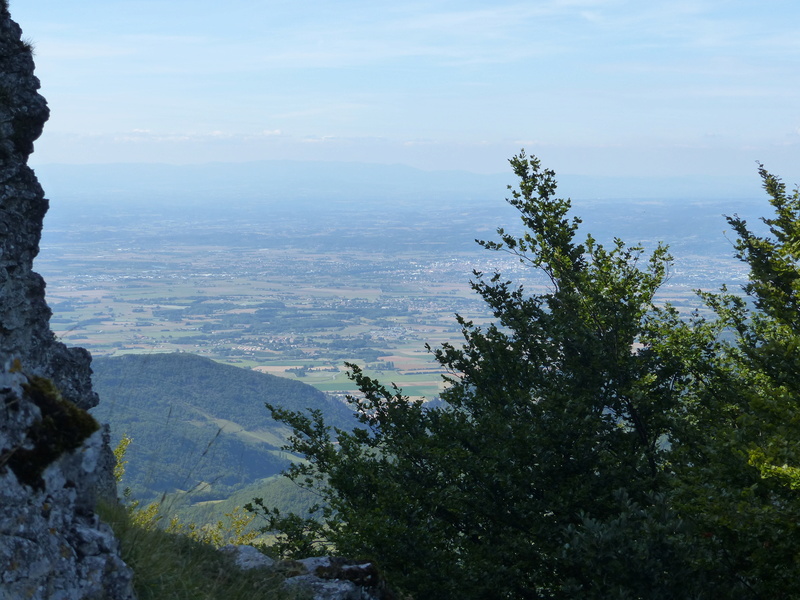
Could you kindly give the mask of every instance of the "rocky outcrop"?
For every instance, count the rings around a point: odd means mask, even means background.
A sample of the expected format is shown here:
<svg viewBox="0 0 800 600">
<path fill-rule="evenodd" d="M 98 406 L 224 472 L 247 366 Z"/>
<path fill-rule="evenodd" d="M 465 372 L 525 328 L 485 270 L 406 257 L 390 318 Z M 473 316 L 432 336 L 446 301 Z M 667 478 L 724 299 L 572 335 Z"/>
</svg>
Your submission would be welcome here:
<svg viewBox="0 0 800 600">
<path fill-rule="evenodd" d="M 334 557 L 314 557 L 288 562 L 289 566 L 298 566 L 298 573 L 286 579 L 283 585 L 290 589 L 297 589 L 312 596 L 313 600 L 395 600 L 395 596 L 389 589 L 373 563 L 353 561 Z"/>
<path fill-rule="evenodd" d="M 284 576 L 284 588 L 298 592 L 304 597 L 308 596 L 315 600 L 395 600 L 396 596 L 389 588 L 373 563 L 368 561 L 354 561 L 333 557 L 315 557 L 297 560 L 274 561 L 253 547 L 246 545 L 228 545 L 219 550 L 233 559 L 235 565 L 242 570 L 262 569 L 268 573 L 277 572 Z"/>
<path fill-rule="evenodd" d="M 33 62 L 30 47 L 21 40 L 21 29 L 10 18 L 7 10 L 0 8 L 0 292 L 0 352 L 19 358 L 27 370 L 50 377 L 65 398 L 86 409 L 96 406 L 98 399 L 91 387 L 90 354 L 82 348 L 67 348 L 56 341 L 49 327 L 50 310 L 45 301 L 45 284 L 42 277 L 32 271 L 33 258 L 38 254 L 43 219 L 48 207 L 48 202 L 33 172 L 27 165 L 27 159 L 49 115 L 46 100 L 38 93 L 39 81 L 33 74 Z"/>
<path fill-rule="evenodd" d="M 33 270 L 33 261 L 38 252 L 43 219 L 49 204 L 27 160 L 50 112 L 44 99 L 39 95 L 30 46 L 22 40 L 20 27 L 10 19 L 6 2 L 0 0 L 0 599 L 132 599 L 131 572 L 118 555 L 117 542 L 109 528 L 99 521 L 94 510 L 97 487 L 109 483 L 108 446 L 98 425 L 86 411 L 99 401 L 92 390 L 89 352 L 79 348 L 67 348 L 56 340 L 49 327 L 50 311 L 45 302 L 45 282 Z"/>
</svg>

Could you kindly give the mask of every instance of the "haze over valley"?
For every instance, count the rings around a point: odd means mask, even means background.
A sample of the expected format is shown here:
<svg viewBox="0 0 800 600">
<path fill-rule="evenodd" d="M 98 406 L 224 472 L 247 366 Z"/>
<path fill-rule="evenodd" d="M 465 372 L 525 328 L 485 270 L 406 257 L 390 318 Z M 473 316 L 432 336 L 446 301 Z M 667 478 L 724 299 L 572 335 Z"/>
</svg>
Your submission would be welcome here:
<svg viewBox="0 0 800 600">
<path fill-rule="evenodd" d="M 336 164 L 256 163 L 249 165 L 216 165 L 206 170 L 154 165 L 116 166 L 110 179 L 103 166 L 77 168 L 69 180 L 58 167 L 41 167 L 38 173 L 50 191 L 51 204 L 37 267 L 47 281 L 53 329 L 67 343 L 84 346 L 96 356 L 184 351 L 302 381 L 328 392 L 350 392 L 356 388 L 344 375 L 344 361 L 353 361 L 401 385 L 412 396 L 434 397 L 441 388 L 440 370 L 423 346 L 460 340 L 454 312 L 479 321 L 490 316 L 468 285 L 473 270 L 500 273 L 537 291 L 546 283 L 537 272 L 510 255 L 483 250 L 474 239 L 495 239 L 498 225 L 512 231 L 519 221 L 515 210 L 504 202 L 511 175 L 486 176 L 369 165 L 343 165 L 339 181 L 329 176 L 330 192 L 324 191 L 326 177 L 337 170 Z M 574 213 L 584 218 L 584 229 L 606 243 L 614 236 L 652 248 L 660 240 L 670 243 L 676 264 L 661 295 L 687 311 L 698 305 L 692 290 L 743 281 L 743 267 L 733 257 L 722 214 L 757 214 L 762 200 L 742 198 L 573 198 Z"/>
</svg>

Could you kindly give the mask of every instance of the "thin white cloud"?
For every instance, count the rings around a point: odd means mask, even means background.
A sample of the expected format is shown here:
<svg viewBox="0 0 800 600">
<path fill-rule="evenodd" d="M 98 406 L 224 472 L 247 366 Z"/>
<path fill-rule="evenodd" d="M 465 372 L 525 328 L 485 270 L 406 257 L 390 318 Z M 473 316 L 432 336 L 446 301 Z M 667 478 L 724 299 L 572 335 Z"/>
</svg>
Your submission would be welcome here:
<svg viewBox="0 0 800 600">
<path fill-rule="evenodd" d="M 117 58 L 134 56 L 137 52 L 135 48 L 127 47 L 116 42 L 92 42 L 63 39 L 45 39 L 35 40 L 37 63 L 45 58 L 49 61 L 72 61 L 76 60 L 87 61 L 92 61 L 102 58 Z"/>
<path fill-rule="evenodd" d="M 144 143 L 167 144 L 178 142 L 191 142 L 199 144 L 218 141 L 249 142 L 265 139 L 285 137 L 287 136 L 279 129 L 256 132 L 241 132 L 218 130 L 203 132 L 192 131 L 176 132 L 156 132 L 145 129 L 134 129 L 128 132 L 122 132 L 110 134 L 83 134 L 79 137 L 89 137 L 110 140 L 116 143 L 133 143 L 140 144 Z"/>
<path fill-rule="evenodd" d="M 56 0 L 17 2 L 23 28 L 36 42 L 38 71 L 53 112 L 41 145 L 46 148 L 49 132 L 106 132 L 98 144 L 107 153 L 115 142 L 146 157 L 146 148 L 180 146 L 181 154 L 205 147 L 208 153 L 270 148 L 367 148 L 371 139 L 396 140 L 396 147 L 433 157 L 436 150 L 457 139 L 460 149 L 512 144 L 589 147 L 664 143 L 676 148 L 679 138 L 693 144 L 707 132 L 736 132 L 737 139 L 782 140 L 796 127 L 800 87 L 796 74 L 800 43 L 795 24 L 800 18 L 800 4 L 777 0 L 761 5 L 745 0 L 413 0 L 390 4 L 360 0 L 289 2 L 238 0 L 205 4 L 197 11 L 196 0 L 81 1 L 72 11 Z"/>
</svg>

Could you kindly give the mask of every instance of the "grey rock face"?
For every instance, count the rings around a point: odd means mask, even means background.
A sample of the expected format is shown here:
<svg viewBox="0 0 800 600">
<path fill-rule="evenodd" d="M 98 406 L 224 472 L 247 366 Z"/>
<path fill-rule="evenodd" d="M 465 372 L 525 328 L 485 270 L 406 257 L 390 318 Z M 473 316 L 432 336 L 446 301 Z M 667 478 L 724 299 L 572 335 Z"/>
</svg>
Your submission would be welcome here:
<svg viewBox="0 0 800 600">
<path fill-rule="evenodd" d="M 102 431 L 98 430 L 83 442 L 77 450 L 65 453 L 45 467 L 41 475 L 41 488 L 20 483 L 13 469 L 7 467 L 0 477 L 0 599 L 54 599 L 133 598 L 130 571 L 119 556 L 118 543 L 109 528 L 100 522 L 94 512 L 94 502 L 91 485 L 103 447 Z M 0 402 L 6 405 L 15 404 L 20 408 L 0 412 L 0 447 L 6 459 L 10 450 L 31 446 L 25 435 L 41 416 L 37 406 L 28 397 L 3 384 L 15 375 L 4 374 Z"/>
<path fill-rule="evenodd" d="M 45 301 L 45 284 L 42 278 L 32 271 L 33 258 L 38 254 L 43 219 L 49 205 L 34 173 L 27 165 L 27 159 L 49 115 L 49 110 L 43 97 L 38 93 L 39 81 L 33 74 L 34 66 L 30 50 L 21 39 L 21 29 L 10 18 L 7 10 L 0 8 L 0 300 L 0 353 L 20 359 L 26 371 L 51 378 L 65 398 L 85 409 L 95 406 L 99 400 L 91 387 L 90 354 L 82 348 L 67 348 L 56 340 L 49 327 L 50 310 Z"/>
<path fill-rule="evenodd" d="M 78 600 L 99 598 L 132 599 L 132 573 L 119 556 L 118 544 L 109 528 L 100 522 L 94 512 L 96 487 L 109 479 L 108 447 L 98 426 L 85 411 L 99 401 L 91 386 L 90 354 L 84 349 L 67 348 L 57 341 L 49 327 L 50 311 L 45 302 L 45 281 L 31 269 L 38 252 L 42 223 L 49 204 L 27 160 L 49 114 L 45 100 L 38 94 L 39 82 L 33 74 L 34 66 L 29 46 L 21 40 L 21 28 L 11 20 L 5 2 L 0 2 L 0 600 L 25 598 Z"/>
</svg>

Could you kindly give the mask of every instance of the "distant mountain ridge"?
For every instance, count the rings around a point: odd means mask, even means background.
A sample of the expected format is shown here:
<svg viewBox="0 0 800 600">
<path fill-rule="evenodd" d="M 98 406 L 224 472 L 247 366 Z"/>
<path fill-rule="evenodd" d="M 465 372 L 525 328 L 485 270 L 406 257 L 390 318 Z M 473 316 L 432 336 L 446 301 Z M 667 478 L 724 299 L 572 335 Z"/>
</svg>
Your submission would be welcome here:
<svg viewBox="0 0 800 600">
<path fill-rule="evenodd" d="M 506 194 L 506 185 L 514 181 L 513 173 L 481 174 L 464 171 L 426 171 L 402 165 L 325 161 L 301 161 L 275 160 L 238 163 L 216 163 L 181 165 L 145 163 L 79 164 L 45 164 L 37 167 L 37 174 L 51 197 L 87 201 L 120 201 L 145 203 L 167 199 L 176 203 L 202 203 L 207 200 L 234 199 L 245 201 L 366 202 L 370 203 L 399 202 L 410 205 L 446 200 L 467 203 L 496 200 Z M 557 173 L 560 194 L 579 199 L 634 199 L 679 198 L 696 199 L 757 198 L 761 196 L 759 179 L 754 166 L 753 172 L 737 177 L 713 176 L 632 177 L 574 175 Z"/>
<path fill-rule="evenodd" d="M 279 450 L 289 430 L 271 419 L 263 403 L 268 402 L 295 410 L 320 409 L 326 416 L 326 421 L 336 426 L 348 427 L 353 424 L 351 411 L 342 403 L 303 383 L 215 362 L 210 359 L 186 353 L 147 354 L 95 359 L 93 381 L 102 403 L 92 411 L 96 418 L 111 425 L 113 446 L 125 434 L 134 439 L 126 454 L 127 466 L 124 484 L 131 487 L 135 497 L 149 501 L 165 493 L 191 490 L 195 500 L 222 499 L 256 480 L 273 476 L 288 466 L 291 457 Z"/>
</svg>

